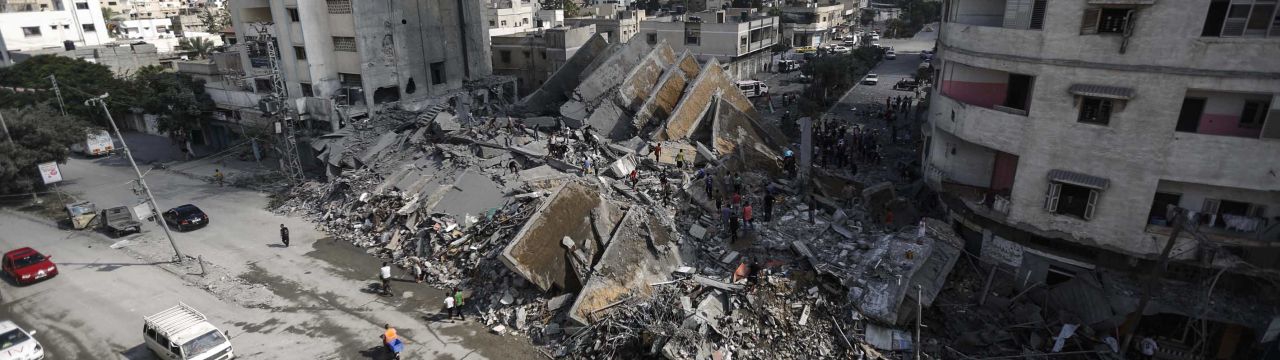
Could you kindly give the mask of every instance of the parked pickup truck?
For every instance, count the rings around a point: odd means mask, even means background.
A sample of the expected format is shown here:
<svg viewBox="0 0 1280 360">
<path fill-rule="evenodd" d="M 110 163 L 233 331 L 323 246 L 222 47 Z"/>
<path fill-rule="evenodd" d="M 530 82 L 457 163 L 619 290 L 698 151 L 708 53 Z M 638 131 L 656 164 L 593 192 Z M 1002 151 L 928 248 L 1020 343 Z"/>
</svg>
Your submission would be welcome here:
<svg viewBox="0 0 1280 360">
<path fill-rule="evenodd" d="M 140 232 L 141 226 L 141 222 L 139 222 L 131 211 L 129 207 L 122 206 L 105 209 L 102 214 L 104 220 L 103 225 L 105 229 L 113 236 L 118 237 L 129 234 Z"/>
<path fill-rule="evenodd" d="M 896 90 L 914 91 L 921 84 L 917 81 L 913 80 L 904 79 L 899 81 L 892 87 Z"/>
</svg>

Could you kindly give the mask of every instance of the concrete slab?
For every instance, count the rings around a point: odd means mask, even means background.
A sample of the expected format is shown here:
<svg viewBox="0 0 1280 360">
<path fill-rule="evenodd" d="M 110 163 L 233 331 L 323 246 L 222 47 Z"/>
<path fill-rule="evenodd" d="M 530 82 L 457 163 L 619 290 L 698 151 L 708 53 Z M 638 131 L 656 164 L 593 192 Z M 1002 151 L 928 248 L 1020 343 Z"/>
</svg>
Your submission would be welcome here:
<svg viewBox="0 0 1280 360">
<path fill-rule="evenodd" d="M 584 246 L 583 242 L 593 239 L 592 226 L 589 214 L 601 201 L 596 190 L 577 183 L 570 182 L 560 186 L 539 208 L 525 224 L 503 251 L 500 258 L 507 267 L 519 274 L 544 291 L 560 289 L 572 291 L 581 288 L 582 284 L 572 274 L 567 253 L 559 243 L 566 236 L 574 240 L 580 249 Z"/>
<path fill-rule="evenodd" d="M 655 218 L 633 207 L 627 211 L 595 268 L 595 273 L 583 288 L 569 313 L 571 319 L 582 324 L 589 324 L 595 316 L 609 305 L 626 298 L 651 294 L 653 290 L 651 284 L 669 280 L 673 271 L 681 264 L 680 255 L 673 241 L 673 235 Z M 650 251 L 650 243 L 667 250 Z"/>
</svg>

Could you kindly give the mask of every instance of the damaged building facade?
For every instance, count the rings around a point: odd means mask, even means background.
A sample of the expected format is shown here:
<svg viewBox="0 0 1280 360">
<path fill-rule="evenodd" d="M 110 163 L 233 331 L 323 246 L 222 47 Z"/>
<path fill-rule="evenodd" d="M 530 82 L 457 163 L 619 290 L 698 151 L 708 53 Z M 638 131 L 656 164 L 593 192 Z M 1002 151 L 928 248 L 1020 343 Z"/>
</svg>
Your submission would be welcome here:
<svg viewBox="0 0 1280 360">
<path fill-rule="evenodd" d="M 1137 330 L 1156 336 L 1163 353 L 1187 352 L 1214 359 L 1251 358 L 1267 348 L 1277 353 L 1274 280 L 1280 269 L 1280 101 L 1280 52 L 1273 39 L 1280 33 L 1273 4 L 1218 1 L 1145 2 L 1071 2 L 1008 0 L 953 0 L 944 3 L 934 78 L 937 84 L 929 105 L 923 170 L 931 186 L 943 193 L 952 223 L 965 240 L 967 251 L 1012 269 L 1019 288 L 1052 287 L 1091 277 L 1120 283 L 1112 273 L 1141 272 L 1168 256 L 1170 285 L 1154 296 Z M 1133 321 L 1138 291 L 1125 294 L 1108 293 L 1116 313 Z M 1100 316 L 1089 326 L 1118 328 L 1114 317 Z M 1222 311 L 1232 299 L 1263 306 Z"/>
<path fill-rule="evenodd" d="M 415 102 L 433 103 L 432 99 L 452 95 L 469 83 L 486 80 L 492 73 L 488 32 L 484 19 L 485 6 L 481 2 L 429 0 L 399 1 L 393 3 L 344 0 L 314 2 L 240 1 L 229 3 L 229 10 L 235 30 L 235 50 L 240 53 L 244 85 L 261 94 L 271 94 L 270 67 L 265 48 L 256 41 L 260 31 L 270 33 L 276 41 L 281 72 L 291 99 L 303 99 L 300 113 L 306 118 L 336 123 L 342 117 L 354 118 L 371 113 L 370 108 L 391 103 L 412 107 Z M 337 115 L 338 106 L 344 113 Z"/>
<path fill-rule="evenodd" d="M 551 28 L 492 37 L 492 66 L 495 74 L 515 77 L 520 95 L 528 94 L 542 85 L 553 73 L 567 62 L 591 37 L 597 35 L 594 24 L 580 27 L 559 26 Z"/>
</svg>

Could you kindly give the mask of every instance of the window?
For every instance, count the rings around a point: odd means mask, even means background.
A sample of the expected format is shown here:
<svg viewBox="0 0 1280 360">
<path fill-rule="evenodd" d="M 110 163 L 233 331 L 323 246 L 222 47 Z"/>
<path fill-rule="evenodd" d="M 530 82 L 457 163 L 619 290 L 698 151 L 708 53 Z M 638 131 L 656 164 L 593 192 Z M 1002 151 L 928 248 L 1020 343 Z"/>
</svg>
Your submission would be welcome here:
<svg viewBox="0 0 1280 360">
<path fill-rule="evenodd" d="M 95 32 L 96 28 L 94 24 L 82 24 L 82 27 L 83 31 L 88 32 Z"/>
<path fill-rule="evenodd" d="M 293 49 L 297 60 L 307 60 L 307 55 L 305 47 L 301 46 L 294 46 Z"/>
<path fill-rule="evenodd" d="M 1045 203 L 1045 209 L 1054 214 L 1074 216 L 1088 221 L 1093 217 L 1100 191 L 1091 188 L 1062 182 L 1050 181 Z"/>
<path fill-rule="evenodd" d="M 444 62 L 435 62 L 430 64 L 431 77 L 431 81 L 433 85 L 445 84 L 446 80 L 444 72 Z"/>
<path fill-rule="evenodd" d="M 362 87 L 362 79 L 360 74 L 339 73 L 339 80 L 342 87 Z"/>
<path fill-rule="evenodd" d="M 547 54 L 545 50 L 540 50 L 540 53 L 541 59 L 545 60 L 547 58 Z"/>
<path fill-rule="evenodd" d="M 310 83 L 300 83 L 300 87 L 302 96 L 307 97 L 315 97 L 314 90 Z"/>
<path fill-rule="evenodd" d="M 354 37 L 332 37 L 334 47 L 334 51 L 349 52 L 355 52 L 357 51 Z"/>
<path fill-rule="evenodd" d="M 269 79 L 255 79 L 255 88 L 258 93 L 269 93 L 273 92 L 273 82 Z"/>
<path fill-rule="evenodd" d="M 1081 101 L 1080 110 L 1078 121 L 1084 123 L 1103 125 L 1108 125 L 1109 123 L 1113 106 L 1113 100 L 1093 97 L 1082 97 Z"/>
<path fill-rule="evenodd" d="M 650 33 L 652 34 L 646 34 L 646 42 L 651 45 L 653 45 L 657 43 L 657 36 L 658 35 Z"/>
<path fill-rule="evenodd" d="M 350 0 L 326 0 L 327 7 L 328 13 L 333 14 L 348 14 L 352 13 Z"/>
<path fill-rule="evenodd" d="M 22 27 L 22 30 L 25 37 L 38 37 L 42 35 L 40 27 L 35 26 L 33 27 Z"/>
<path fill-rule="evenodd" d="M 1277 0 L 1214 0 L 1210 4 L 1206 14 L 1205 24 L 1201 36 L 1239 37 L 1244 36 L 1280 36 L 1280 16 L 1277 12 Z"/>
<path fill-rule="evenodd" d="M 1029 28 L 1038 30 L 1043 29 L 1047 0 L 1034 0 Z"/>
<path fill-rule="evenodd" d="M 299 12 L 297 8 L 286 8 L 289 17 L 292 22 L 300 22 L 300 17 Z"/>
<path fill-rule="evenodd" d="M 1244 128 L 1260 129 L 1266 119 L 1266 114 L 1271 105 L 1265 101 L 1246 101 L 1243 108 L 1239 124 L 1239 127 Z"/>
<path fill-rule="evenodd" d="M 505 63 L 511 63 L 511 52 L 507 50 L 502 50 L 498 53 L 500 53 L 500 57 L 502 62 Z"/>
<path fill-rule="evenodd" d="M 1131 17 L 1135 9 L 1129 8 L 1086 8 L 1084 14 L 1081 27 L 1081 34 L 1114 33 L 1123 34 L 1130 25 Z"/>
<path fill-rule="evenodd" d="M 506 20 L 502 20 L 501 22 L 501 26 L 503 27 L 507 27 L 508 23 Z"/>
<path fill-rule="evenodd" d="M 76 2 L 75 5 L 76 9 L 81 10 L 86 10 L 90 9 L 89 4 L 86 2 Z"/>
<path fill-rule="evenodd" d="M 489 25 L 490 27 L 494 27 L 496 26 L 495 21 L 491 20 L 489 21 Z"/>
</svg>

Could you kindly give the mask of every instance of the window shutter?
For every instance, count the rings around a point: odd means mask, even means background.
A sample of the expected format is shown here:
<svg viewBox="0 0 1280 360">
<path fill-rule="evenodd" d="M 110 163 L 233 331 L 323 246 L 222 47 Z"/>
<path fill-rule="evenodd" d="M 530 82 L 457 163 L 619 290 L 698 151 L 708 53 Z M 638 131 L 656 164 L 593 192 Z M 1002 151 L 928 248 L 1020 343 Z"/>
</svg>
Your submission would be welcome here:
<svg viewBox="0 0 1280 360">
<path fill-rule="evenodd" d="M 1045 17 L 1045 13 L 1047 5 L 1047 0 L 1034 0 L 1031 17 L 1029 28 L 1032 29 L 1042 29 Z"/>
<path fill-rule="evenodd" d="M 1030 16 L 1032 4 L 1032 0 L 1007 0 L 1003 21 L 1003 27 L 1017 29 L 1027 29 L 1029 25 Z"/>
<path fill-rule="evenodd" d="M 1212 199 L 1206 198 L 1203 203 L 1201 212 L 1207 214 L 1217 214 L 1219 207 L 1219 199 Z"/>
<path fill-rule="evenodd" d="M 1047 193 L 1044 207 L 1047 211 L 1052 213 L 1056 211 L 1058 203 L 1061 185 L 1055 182 L 1050 182 Z"/>
<path fill-rule="evenodd" d="M 1101 10 L 1100 8 L 1086 8 L 1083 14 L 1080 34 L 1096 34 L 1098 26 L 1100 20 Z"/>
<path fill-rule="evenodd" d="M 1083 215 L 1085 220 L 1091 220 L 1094 214 L 1099 193 L 1097 190 L 1090 190 L 1088 201 Z"/>
</svg>

